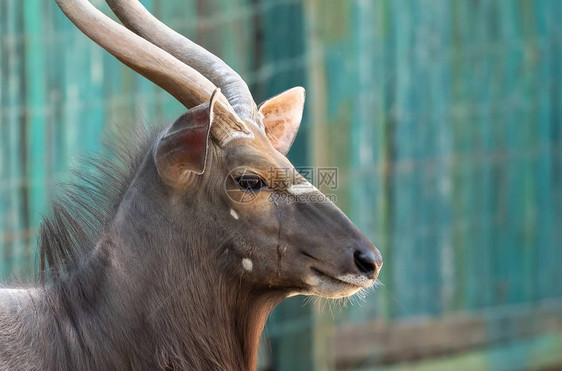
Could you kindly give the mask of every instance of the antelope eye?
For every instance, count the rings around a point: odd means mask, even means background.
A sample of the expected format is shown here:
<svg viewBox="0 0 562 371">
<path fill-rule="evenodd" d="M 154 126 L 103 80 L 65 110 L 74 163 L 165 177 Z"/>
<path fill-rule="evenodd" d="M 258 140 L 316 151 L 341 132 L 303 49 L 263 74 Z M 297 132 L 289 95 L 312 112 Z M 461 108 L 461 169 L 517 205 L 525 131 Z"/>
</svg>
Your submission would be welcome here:
<svg viewBox="0 0 562 371">
<path fill-rule="evenodd" d="M 245 191 L 255 192 L 267 187 L 265 183 L 260 177 L 253 175 L 245 175 L 234 179 L 239 188 Z"/>
</svg>

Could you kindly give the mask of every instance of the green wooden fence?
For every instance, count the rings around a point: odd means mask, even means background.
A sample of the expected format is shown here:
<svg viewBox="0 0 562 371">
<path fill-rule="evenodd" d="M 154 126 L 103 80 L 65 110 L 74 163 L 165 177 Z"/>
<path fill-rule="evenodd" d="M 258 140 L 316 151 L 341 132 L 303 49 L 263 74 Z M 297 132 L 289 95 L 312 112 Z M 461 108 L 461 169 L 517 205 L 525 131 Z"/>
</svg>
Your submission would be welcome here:
<svg viewBox="0 0 562 371">
<path fill-rule="evenodd" d="M 283 370 L 452 369 L 456 370 L 544 368 L 562 364 L 562 26 L 562 2 L 555 0 L 141 0 L 160 19 L 222 57 L 249 82 L 257 102 L 296 84 L 307 87 L 307 106 L 303 127 L 290 157 L 297 165 L 338 166 L 337 202 L 382 251 L 385 261 L 381 280 L 385 286 L 347 306 L 319 301 L 303 305 L 303 298 L 291 298 L 272 314 L 260 362 L 263 369 Z M 75 156 L 100 149 L 100 137 L 105 130 L 171 120 L 182 112 L 181 106 L 155 86 L 126 69 L 75 29 L 50 0 L 0 0 L 0 276 L 32 275 L 35 267 L 35 233 L 56 184 L 62 181 Z M 92 2 L 107 12 L 102 0 Z"/>
</svg>

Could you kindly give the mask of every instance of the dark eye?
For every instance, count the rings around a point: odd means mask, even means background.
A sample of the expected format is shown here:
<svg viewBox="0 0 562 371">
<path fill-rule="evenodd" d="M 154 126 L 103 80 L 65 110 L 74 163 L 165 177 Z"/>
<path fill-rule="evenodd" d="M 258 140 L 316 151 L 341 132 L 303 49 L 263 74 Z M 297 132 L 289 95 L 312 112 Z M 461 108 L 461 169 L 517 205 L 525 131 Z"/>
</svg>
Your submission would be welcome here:
<svg viewBox="0 0 562 371">
<path fill-rule="evenodd" d="M 250 191 L 254 192 L 266 188 L 266 184 L 260 177 L 253 175 L 245 175 L 234 179 L 237 184 L 242 190 L 246 191 Z"/>
</svg>

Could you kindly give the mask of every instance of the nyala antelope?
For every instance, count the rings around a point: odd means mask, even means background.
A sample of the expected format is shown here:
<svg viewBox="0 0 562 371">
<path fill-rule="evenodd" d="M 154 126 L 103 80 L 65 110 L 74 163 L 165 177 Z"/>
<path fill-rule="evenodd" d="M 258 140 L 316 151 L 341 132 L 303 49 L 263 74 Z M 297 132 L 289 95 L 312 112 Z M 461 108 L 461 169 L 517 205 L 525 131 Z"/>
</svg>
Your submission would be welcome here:
<svg viewBox="0 0 562 371">
<path fill-rule="evenodd" d="M 164 89 L 189 110 L 168 127 L 146 134 L 143 138 L 118 145 L 110 159 L 91 161 L 97 175 L 83 174 L 81 181 L 54 202 L 52 212 L 43 222 L 40 233 L 41 279 L 34 285 L 0 288 L 0 370 L 255 370 L 259 338 L 269 312 L 285 298 L 299 294 L 335 298 L 346 297 L 374 284 L 383 262 L 379 251 L 332 202 L 283 202 L 271 195 L 320 195 L 319 191 L 298 175 L 270 185 L 266 175 L 272 169 L 294 169 L 285 156 L 297 134 L 306 97 L 302 87 L 290 89 L 256 106 L 246 82 L 219 58 L 174 31 L 153 17 L 137 0 L 106 0 L 123 25 L 115 22 L 94 7 L 88 0 L 55 0 L 66 16 L 86 35 L 132 69 Z"/>
</svg>

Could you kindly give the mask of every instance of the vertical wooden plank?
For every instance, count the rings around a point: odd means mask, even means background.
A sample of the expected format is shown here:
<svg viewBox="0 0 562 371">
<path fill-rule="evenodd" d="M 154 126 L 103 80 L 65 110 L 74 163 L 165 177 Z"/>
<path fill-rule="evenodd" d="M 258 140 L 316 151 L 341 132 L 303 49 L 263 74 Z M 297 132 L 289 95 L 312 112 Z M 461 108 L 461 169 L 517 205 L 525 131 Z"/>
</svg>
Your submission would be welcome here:
<svg viewBox="0 0 562 371">
<path fill-rule="evenodd" d="M 494 200 L 494 235 L 492 239 L 492 264 L 493 276 L 492 280 L 493 300 L 493 305 L 503 305 L 507 303 L 507 293 L 509 289 L 508 266 L 506 259 L 512 250 L 508 238 L 507 229 L 509 228 L 508 211 L 509 198 L 505 188 L 508 181 L 508 170 L 506 164 L 508 154 L 507 133 L 512 123 L 502 116 L 504 110 L 498 110 L 497 103 L 491 107 L 492 113 L 491 117 L 494 122 L 493 130 L 494 142 L 494 151 L 501 155 L 495 159 L 493 167 L 494 187 L 495 191 Z M 505 102 L 505 90 L 503 86 L 507 53 L 503 52 L 494 55 L 493 79 L 491 83 L 491 98 L 492 102 Z M 489 37 L 499 43 L 501 39 L 501 27 L 499 22 L 501 9 L 499 3 L 490 1 L 488 7 L 488 17 Z"/>
<path fill-rule="evenodd" d="M 428 314 L 432 299 L 437 302 L 434 298 L 430 298 L 430 284 L 428 277 L 440 263 L 433 258 L 435 247 L 430 245 L 429 210 L 428 194 L 425 192 L 426 184 L 433 175 L 433 162 L 435 157 L 432 152 L 435 148 L 431 143 L 433 139 L 431 133 L 434 126 L 434 121 L 430 119 L 434 104 L 429 93 L 431 85 L 430 77 L 432 65 L 436 56 L 435 43 L 432 27 L 432 18 L 436 16 L 436 3 L 424 3 L 420 1 L 410 4 L 411 13 L 415 15 L 413 22 L 412 49 L 414 56 L 411 63 L 412 67 L 411 79 L 417 81 L 410 86 L 413 105 L 408 109 L 404 110 L 406 119 L 408 123 L 411 139 L 410 145 L 411 149 L 410 155 L 403 160 L 413 165 L 410 170 L 413 176 L 412 193 L 414 218 L 413 216 L 415 245 L 410 245 L 415 263 L 415 274 L 411 283 L 416 282 L 417 287 L 412 291 L 416 292 L 417 298 L 414 310 L 420 314 Z"/>
<path fill-rule="evenodd" d="M 380 116 L 382 123 L 379 134 L 376 139 L 377 153 L 379 159 L 377 168 L 380 169 L 380 183 L 381 191 L 377 197 L 377 206 L 376 211 L 379 221 L 377 225 L 383 232 L 382 246 L 379 245 L 387 266 L 382 272 L 380 279 L 384 286 L 378 293 L 380 302 L 381 316 L 388 320 L 394 315 L 396 306 L 401 304 L 400 300 L 394 297 L 395 280 L 394 275 L 395 269 L 400 266 L 400 260 L 395 258 L 400 255 L 395 253 L 396 236 L 394 232 L 396 205 L 394 201 L 395 190 L 394 185 L 397 167 L 395 162 L 396 156 L 395 136 L 396 134 L 397 116 L 394 108 L 396 103 L 395 98 L 397 81 L 396 77 L 397 69 L 407 68 L 408 60 L 398 60 L 395 50 L 396 38 L 395 30 L 397 20 L 390 0 L 379 3 L 376 21 L 383 27 L 380 36 L 382 40 L 381 61 L 378 71 L 381 106 Z M 405 307 L 402 311 L 408 311 Z"/>
<path fill-rule="evenodd" d="M 25 234 L 27 227 L 25 204 L 26 181 L 25 166 L 25 155 L 21 148 L 25 132 L 22 126 L 25 111 L 24 90 L 22 85 L 24 69 L 22 67 L 25 47 L 21 21 L 22 10 L 19 1 L 7 1 L 5 5 L 6 14 L 5 25 L 5 45 L 6 57 L 5 61 L 6 81 L 6 90 L 4 98 L 4 109 L 3 116 L 6 126 L 6 172 L 5 191 L 7 196 L 4 208 L 6 214 L 4 228 L 4 238 L 5 256 L 4 273 L 8 275 L 16 272 L 25 267 L 26 245 Z"/>
<path fill-rule="evenodd" d="M 536 97 L 532 104 L 536 105 L 537 143 L 538 148 L 536 162 L 533 167 L 537 181 L 537 186 L 534 191 L 537 208 L 534 216 L 536 220 L 540 214 L 544 216 L 544 222 L 536 224 L 536 258 L 534 276 L 534 286 L 533 300 L 539 300 L 545 298 L 545 289 L 548 284 L 546 278 L 552 269 L 547 257 L 549 249 L 553 216 L 549 197 L 552 193 L 550 174 L 552 164 L 549 153 L 550 143 L 549 133 L 551 129 L 549 119 L 551 111 L 551 103 L 548 98 L 548 92 L 542 87 L 548 85 L 551 68 L 552 57 L 548 48 L 538 42 L 548 37 L 548 2 L 540 2 L 535 4 L 535 12 L 532 20 L 535 24 L 533 28 L 534 35 L 533 39 L 536 44 L 535 52 L 543 55 L 545 59 L 539 60 L 535 68 L 538 72 L 536 78 L 531 80 Z"/>
<path fill-rule="evenodd" d="M 507 276 L 508 282 L 507 300 L 511 303 L 520 302 L 522 279 L 519 270 L 522 266 L 522 246 L 518 239 L 520 223 L 518 219 L 522 214 L 522 189 L 520 181 L 522 174 L 521 164 L 510 160 L 506 165 L 508 172 L 508 216 L 507 214 L 509 228 L 506 232 L 507 238 L 506 254 L 504 262 L 508 272 Z M 505 95 L 512 96 L 513 92 L 517 92 L 518 71 L 521 61 L 521 52 L 511 49 L 506 53 L 505 68 Z M 506 2 L 500 4 L 501 33 L 505 42 L 512 42 L 517 39 L 519 30 L 514 17 L 517 12 L 511 4 Z M 508 149 L 508 156 L 514 156 L 522 145 L 521 120 L 520 113 L 508 112 L 506 116 L 511 126 L 506 133 Z"/>
<path fill-rule="evenodd" d="M 6 89 L 0 89 L 0 277 L 4 277 L 8 268 L 6 253 L 7 217 L 9 210 L 8 205 L 9 199 L 7 193 L 9 177 L 7 164 L 8 160 L 8 123 L 5 118 L 6 112 Z M 0 86 L 7 86 L 7 57 L 8 49 L 6 45 L 7 31 L 6 32 L 7 1 L 0 1 Z"/>
<path fill-rule="evenodd" d="M 553 40 L 548 46 L 551 52 L 552 64 L 551 76 L 549 77 L 551 92 L 548 99 L 551 103 L 551 112 L 549 121 L 552 126 L 549 132 L 551 141 L 550 152 L 552 161 L 551 170 L 551 186 L 553 190 L 550 200 L 553 204 L 553 210 L 556 210 L 553 216 L 551 238 L 552 243 L 549 253 L 552 262 L 558 262 L 562 261 L 562 249 L 560 248 L 562 239 L 562 228 L 556 227 L 562 225 L 562 136 L 562 43 L 559 38 L 554 37 L 559 33 L 559 20 L 558 15 L 562 10 L 562 3 L 555 1 L 550 1 L 548 10 L 549 18 L 549 26 L 548 33 Z M 549 297 L 558 297 L 562 296 L 562 285 L 557 284 L 562 281 L 562 271 L 557 263 L 557 267 L 552 269 L 547 277 Z"/>
<path fill-rule="evenodd" d="M 309 141 L 309 157 L 313 166 L 319 166 L 327 161 L 328 155 L 328 147 L 324 143 L 328 131 L 326 126 L 327 118 L 327 95 L 326 70 L 324 57 L 325 53 L 325 48 L 322 37 L 323 20 L 320 11 L 322 0 L 307 0 L 305 4 L 306 18 L 306 47 L 308 54 L 309 69 L 307 99 L 310 140 Z M 329 355 L 329 344 L 327 340 L 332 335 L 333 329 L 326 313 L 322 311 L 318 303 L 314 308 L 314 319 L 313 340 L 315 344 L 312 355 L 315 369 L 321 371 L 334 369 L 333 361 Z M 321 327 L 317 323 L 322 323 Z"/>
<path fill-rule="evenodd" d="M 86 39 L 82 39 L 84 36 L 80 34 L 69 20 L 60 11 L 56 13 L 57 36 L 59 40 L 64 46 L 61 50 L 61 60 L 58 68 L 60 76 L 59 87 L 62 98 L 62 105 L 60 114 L 61 118 L 56 137 L 63 144 L 61 147 L 61 161 L 60 168 L 62 172 L 69 167 L 72 156 L 76 153 L 76 142 L 79 137 L 80 127 L 81 123 L 79 119 L 77 110 L 79 105 L 79 92 L 76 80 L 77 69 L 81 75 L 85 74 L 84 66 L 76 65 L 73 53 L 81 53 L 78 42 L 86 42 Z"/>
<path fill-rule="evenodd" d="M 536 197 L 537 177 L 536 171 L 539 154 L 538 120 L 537 116 L 539 103 L 535 100 L 538 93 L 535 88 L 535 82 L 540 69 L 535 42 L 536 38 L 535 29 L 536 6 L 532 3 L 519 2 L 520 40 L 530 40 L 525 43 L 524 53 L 522 59 L 522 74 L 520 84 L 521 96 L 529 98 L 518 102 L 518 107 L 522 112 L 523 121 L 521 129 L 523 136 L 523 148 L 527 148 L 527 154 L 522 162 L 523 170 L 521 184 L 523 190 L 521 223 L 520 227 L 522 232 L 520 236 L 522 263 L 519 274 L 525 277 L 521 284 L 521 302 L 530 302 L 536 300 L 537 271 L 536 267 L 538 254 L 537 235 L 538 214 Z"/>
<path fill-rule="evenodd" d="M 468 122 L 474 121 L 477 116 L 472 105 L 479 101 L 476 90 L 478 86 L 474 82 L 474 70 L 475 54 L 464 55 L 463 74 L 461 80 L 463 94 L 459 101 L 461 108 L 458 112 L 459 136 L 460 145 L 457 153 L 461 164 L 463 181 L 462 208 L 460 219 L 462 234 L 462 246 L 465 254 L 463 282 L 466 288 L 465 309 L 473 310 L 479 307 L 481 278 L 479 265 L 480 259 L 481 246 L 475 246 L 472 242 L 473 237 L 476 233 L 473 228 L 478 222 L 478 216 L 480 208 L 480 202 L 473 198 L 477 193 L 476 186 L 478 182 L 476 171 L 479 159 L 471 153 L 478 149 L 477 126 L 468 125 Z M 476 8 L 471 4 L 467 4 L 467 22 L 465 23 L 463 47 L 468 49 L 479 46 L 473 44 L 475 30 L 472 26 L 476 19 Z"/>
<path fill-rule="evenodd" d="M 539 281 L 541 298 L 562 296 L 562 286 L 556 283 L 562 281 L 562 274 L 558 262 L 562 261 L 562 251 L 560 241 L 562 241 L 562 230 L 556 226 L 562 225 L 562 159 L 561 153 L 562 149 L 562 104 L 562 93 L 561 89 L 562 79 L 562 43 L 555 38 L 548 45 L 544 45 L 544 51 L 548 58 L 548 69 L 543 70 L 541 86 L 547 86 L 551 88 L 543 93 L 547 96 L 541 101 L 545 106 L 540 128 L 541 134 L 545 136 L 547 141 L 546 149 L 548 162 L 540 163 L 544 168 L 544 181 L 550 192 L 540 192 L 539 203 L 547 207 L 546 211 L 541 211 L 548 217 L 547 221 L 540 223 L 541 233 L 540 244 L 545 246 L 539 259 Z M 554 1 L 545 1 L 541 6 L 540 16 L 543 21 L 539 22 L 541 29 L 539 34 L 549 40 L 556 34 L 558 22 L 557 12 L 562 11 L 562 3 Z"/>
<path fill-rule="evenodd" d="M 124 66 L 110 54 L 106 52 L 102 52 L 103 74 L 103 90 L 101 93 L 105 102 L 106 110 L 106 117 L 104 118 L 108 127 L 118 132 L 124 132 L 134 124 L 134 111 L 129 104 L 132 100 L 130 94 L 133 90 L 131 88 L 131 80 L 133 75 L 128 68 Z M 161 103 L 159 97 L 154 97 L 157 104 Z"/>
<path fill-rule="evenodd" d="M 452 212 L 451 208 L 452 188 L 452 134 L 450 124 L 450 114 L 452 81 L 451 64 L 451 37 L 452 21 L 450 16 L 453 4 L 445 1 L 435 5 L 440 15 L 437 19 L 432 34 L 439 35 L 434 50 L 428 53 L 438 56 L 438 60 L 432 63 L 432 70 L 429 92 L 432 99 L 433 110 L 429 115 L 429 120 L 435 120 L 435 128 L 430 134 L 433 140 L 435 162 L 431 164 L 434 176 L 434 182 L 424 191 L 429 194 L 435 192 L 434 198 L 430 198 L 428 208 L 434 209 L 427 228 L 431 231 L 430 248 L 434 250 L 434 255 L 429 258 L 434 261 L 428 261 L 434 268 L 429 277 L 430 290 L 429 299 L 429 313 L 434 314 L 443 314 L 453 308 L 453 291 L 455 286 L 454 265 L 454 259 L 455 253 L 452 241 Z"/>
<path fill-rule="evenodd" d="M 482 308 L 492 305 L 493 299 L 493 290 L 482 290 L 481 287 L 493 287 L 492 269 L 493 253 L 492 233 L 494 224 L 494 199 L 495 193 L 493 173 L 493 161 L 483 161 L 478 158 L 472 175 L 475 179 L 474 196 L 476 207 L 471 225 L 471 231 L 472 241 L 466 241 L 471 245 L 471 249 L 476 248 L 477 269 L 474 274 L 478 281 L 476 286 L 481 292 L 475 303 L 476 308 Z M 474 61 L 474 70 L 472 79 L 474 86 L 474 96 L 478 102 L 475 110 L 476 152 L 482 156 L 491 157 L 495 146 L 492 130 L 494 126 L 491 107 L 492 103 L 491 92 L 493 84 L 478 84 L 478 81 L 493 81 L 490 67 L 494 58 L 494 53 L 476 54 Z M 474 14 L 475 30 L 473 49 L 477 50 L 494 37 L 490 33 L 491 20 L 490 19 L 491 9 L 489 0 L 478 4 Z"/>
<path fill-rule="evenodd" d="M 45 172 L 44 154 L 45 148 L 44 138 L 45 134 L 43 116 L 44 92 L 45 94 L 44 81 L 45 81 L 43 60 L 44 54 L 42 36 L 42 26 L 43 20 L 41 11 L 43 2 L 39 0 L 31 0 L 23 3 L 24 19 L 24 29 L 27 41 L 25 47 L 26 52 L 25 65 L 26 89 L 26 105 L 28 109 L 27 122 L 28 147 L 27 152 L 28 160 L 29 198 L 30 227 L 35 228 L 39 225 L 41 213 L 45 206 L 45 194 L 44 190 Z"/>
<path fill-rule="evenodd" d="M 426 222 L 429 235 L 428 248 L 429 254 L 427 262 L 431 270 L 428 275 L 427 312 L 432 315 L 441 314 L 452 307 L 452 291 L 454 286 L 453 263 L 453 249 L 451 237 L 451 165 L 450 158 L 452 153 L 451 142 L 451 131 L 449 123 L 449 113 L 451 90 L 450 50 L 451 42 L 451 2 L 442 1 L 435 4 L 431 11 L 426 16 L 434 23 L 429 35 L 434 35 L 433 48 L 426 52 L 434 58 L 427 61 L 431 68 L 430 79 L 428 87 L 432 110 L 428 114 L 428 120 L 435 122 L 432 130 L 428 132 L 433 150 L 430 157 L 435 159 L 430 165 L 432 179 L 424 189 L 424 194 L 429 195 L 427 207 L 429 211 Z M 434 17 L 434 12 L 440 16 Z M 421 129 L 426 130 L 423 125 Z"/>
<path fill-rule="evenodd" d="M 8 246 L 10 213 L 10 164 L 10 131 L 11 129 L 8 114 L 9 97 L 12 89 L 9 85 L 10 81 L 9 58 L 11 51 L 9 40 L 9 36 L 8 17 L 12 15 L 7 0 L 0 2 L 0 31 L 1 35 L 0 44 L 0 73 L 2 86 L 7 88 L 0 89 L 0 131 L 1 135 L 0 140 L 0 156 L 1 163 L 0 173 L 2 186 L 0 188 L 0 213 L 1 221 L 0 228 L 1 232 L 0 259 L 0 274 L 3 278 L 8 275 L 10 267 L 8 256 L 9 244 Z"/>
<path fill-rule="evenodd" d="M 391 11 L 391 1 L 376 2 L 375 22 L 377 26 L 379 52 L 378 63 L 373 62 L 377 84 L 375 85 L 377 90 L 376 97 L 375 123 L 380 122 L 375 135 L 374 142 L 376 147 L 373 160 L 377 176 L 377 186 L 379 190 L 376 197 L 376 207 L 375 211 L 377 220 L 376 225 L 381 234 L 377 242 L 387 268 L 383 269 L 380 278 L 384 288 L 378 290 L 378 309 L 381 317 L 389 319 L 392 315 L 396 299 L 391 296 L 394 291 L 393 271 L 397 263 L 393 249 L 394 237 L 392 233 L 394 220 L 393 188 L 394 170 L 394 134 L 396 118 L 392 111 L 397 78 L 391 74 L 391 68 L 402 68 L 404 61 L 397 62 L 394 50 L 395 37 L 394 30 L 395 17 Z"/>
<path fill-rule="evenodd" d="M 243 22 L 249 23 L 247 17 L 240 16 L 250 10 L 245 0 L 216 0 L 220 15 L 231 14 L 231 17 L 220 17 L 220 21 L 215 25 L 216 29 L 215 32 L 220 38 L 220 57 L 231 67 L 236 71 L 240 73 L 247 72 L 248 62 L 248 57 L 253 55 L 251 35 L 248 31 Z"/>
<path fill-rule="evenodd" d="M 129 92 L 132 96 L 128 98 L 133 100 L 134 104 L 131 108 L 132 119 L 130 124 L 138 125 L 140 126 L 149 124 L 149 119 L 154 118 L 155 120 L 155 113 L 156 111 L 155 106 L 156 102 L 155 97 L 156 86 L 150 81 L 135 74 L 134 75 L 134 88 Z M 143 5 L 152 13 L 158 17 L 154 0 L 143 1 Z M 162 20 L 166 23 L 170 20 Z M 158 124 L 162 119 L 158 119 Z M 171 121 L 174 118 L 170 118 Z"/>
<path fill-rule="evenodd" d="M 260 44 L 255 46 L 256 50 L 256 85 L 261 87 L 255 97 L 258 102 L 281 92 L 294 86 L 302 85 L 306 86 L 305 64 L 297 62 L 304 60 L 305 54 L 303 34 L 305 25 L 303 5 L 297 2 L 280 2 L 271 0 L 263 2 L 253 10 L 259 12 L 261 27 Z M 274 347 L 273 356 L 273 368 L 277 370 L 312 369 L 314 365 L 314 358 L 315 346 L 313 328 L 314 319 L 311 306 L 303 306 L 304 297 L 296 297 L 281 304 L 275 311 L 275 319 L 272 324 L 283 324 L 283 328 L 292 329 L 279 337 L 272 338 L 271 342 Z M 288 157 L 296 166 L 309 165 L 306 149 L 307 138 L 306 131 L 307 124 L 305 115 L 305 120 L 299 133 L 298 140 L 294 142 Z"/>
<path fill-rule="evenodd" d="M 371 212 L 376 205 L 377 192 L 380 192 L 375 159 L 376 153 L 376 138 L 375 133 L 384 122 L 375 119 L 381 116 L 382 106 L 381 102 L 382 91 L 376 87 L 381 83 L 376 79 L 383 79 L 377 73 L 381 65 L 381 40 L 377 38 L 382 25 L 375 23 L 376 11 L 375 3 L 367 0 L 360 0 L 355 3 L 353 11 L 353 27 L 352 31 L 354 45 L 353 54 L 349 57 L 356 62 L 356 69 L 352 77 L 356 80 L 356 98 L 352 105 L 351 119 L 350 164 L 350 215 L 357 225 L 376 245 L 380 246 L 381 237 L 376 232 L 376 213 Z M 373 317 L 377 307 L 375 300 L 380 298 L 371 296 L 361 305 L 351 305 L 346 319 L 351 322 L 361 322 Z"/>
<path fill-rule="evenodd" d="M 21 148 L 23 142 L 25 146 L 25 133 L 24 118 L 26 105 L 24 99 L 25 90 L 23 77 L 24 69 L 25 40 L 23 32 L 21 3 L 16 2 L 8 2 L 8 17 L 7 22 L 8 26 L 7 41 L 9 45 L 8 66 L 8 76 L 7 119 L 9 127 L 9 180 L 8 193 L 10 198 L 8 232 L 8 257 L 9 271 L 13 273 L 23 271 L 28 265 L 25 260 L 29 255 L 27 246 L 28 240 L 27 236 L 28 226 L 26 203 L 26 159 L 25 150 Z"/>
<path fill-rule="evenodd" d="M 25 273 L 30 271 L 30 250 L 32 241 L 36 228 L 32 223 L 31 215 L 29 208 L 31 200 L 29 193 L 31 180 L 28 174 L 29 166 L 29 153 L 27 153 L 29 126 L 27 121 L 29 116 L 29 107 L 26 100 L 29 77 L 26 73 L 28 36 L 25 27 L 25 17 L 23 5 L 15 0 L 11 6 L 14 12 L 12 33 L 15 50 L 15 55 L 11 62 L 10 79 L 18 85 L 13 88 L 14 97 L 10 97 L 11 103 L 9 107 L 12 127 L 12 154 L 15 153 L 12 164 L 13 180 L 11 196 L 14 208 L 10 211 L 14 219 L 14 229 L 12 233 L 12 250 L 11 269 L 12 273 Z"/>
<path fill-rule="evenodd" d="M 70 162 L 76 154 L 80 145 L 78 142 L 83 123 L 80 120 L 80 80 L 84 73 L 84 66 L 80 61 L 87 38 L 82 34 L 76 30 L 75 26 L 61 14 L 62 18 L 60 32 L 64 43 L 67 47 L 63 51 L 63 58 L 61 62 L 63 65 L 63 76 L 62 80 L 64 105 L 63 110 L 63 128 L 59 135 L 63 136 L 65 144 L 64 169 L 72 165 Z"/>
<path fill-rule="evenodd" d="M 416 183 L 415 170 L 410 161 L 413 155 L 412 110 L 416 111 L 417 105 L 413 93 L 413 74 L 416 67 L 417 51 L 413 46 L 414 29 L 416 16 L 408 2 L 403 0 L 392 2 L 391 12 L 396 15 L 396 20 L 394 32 L 396 36 L 394 49 L 396 66 L 401 63 L 406 63 L 395 76 L 396 84 L 395 109 L 396 129 L 392 144 L 395 148 L 394 168 L 395 174 L 392 185 L 394 189 L 392 202 L 395 208 L 392 234 L 396 237 L 393 246 L 393 257 L 399 264 L 394 265 L 394 294 L 402 304 L 394 303 L 394 315 L 399 318 L 419 313 L 419 294 L 416 283 L 421 269 L 418 264 L 415 254 L 421 244 L 417 237 L 415 187 Z M 402 233 L 407 230 L 411 233 Z M 405 13 L 404 9 L 410 10 Z"/>
<path fill-rule="evenodd" d="M 339 165 L 339 162 L 333 163 L 334 153 L 341 149 L 333 147 L 331 138 L 333 134 L 329 122 L 334 120 L 334 113 L 342 102 L 332 99 L 334 87 L 328 83 L 330 78 L 342 78 L 335 73 L 338 69 L 330 66 L 330 57 L 334 58 L 334 40 L 344 39 L 349 19 L 349 2 L 338 2 L 334 8 L 325 7 L 323 1 L 313 0 L 307 0 L 305 4 L 306 16 L 306 46 L 308 62 L 308 84 L 307 99 L 309 127 L 309 147 L 308 151 L 311 164 L 317 167 Z M 335 368 L 331 354 L 331 346 L 329 339 L 333 336 L 334 326 L 329 310 L 325 310 L 326 303 L 321 301 L 314 304 L 314 319 L 312 359 L 315 370 L 331 370 Z M 339 168 L 338 179 L 343 179 L 342 168 Z M 336 49 L 337 53 L 341 56 L 344 51 Z M 337 126 L 342 121 L 336 121 Z M 341 195 L 341 188 L 337 194 Z"/>
<path fill-rule="evenodd" d="M 80 121 L 83 126 L 81 131 L 82 153 L 90 154 L 101 149 L 101 144 L 100 137 L 105 126 L 104 117 L 105 97 L 102 96 L 104 72 L 103 67 L 103 54 L 105 51 L 96 44 L 88 40 L 84 44 L 83 52 L 77 51 L 76 54 L 82 54 L 82 58 L 76 68 L 82 68 L 84 72 L 81 77 L 81 83 L 79 87 L 81 96 L 80 103 L 81 108 L 80 117 Z M 99 7 L 106 2 L 102 0 L 95 0 L 93 4 Z"/>
<path fill-rule="evenodd" d="M 184 25 L 186 31 L 185 35 L 192 40 L 201 44 L 204 40 L 199 39 L 200 33 L 208 34 L 211 38 L 213 37 L 212 30 L 205 30 L 206 25 L 200 21 L 206 14 L 201 10 L 204 5 L 200 0 L 191 0 L 179 2 L 171 2 L 163 0 L 159 0 L 162 13 L 162 19 L 172 21 L 171 25 Z M 161 92 L 162 96 L 163 117 L 167 120 L 173 120 L 186 109 L 166 92 Z"/>
<path fill-rule="evenodd" d="M 467 249 L 465 245 L 465 231 L 463 227 L 465 212 L 464 196 L 467 192 L 466 188 L 467 184 L 465 174 L 468 161 L 453 161 L 452 184 L 452 206 L 453 212 L 452 217 L 454 256 L 454 278 L 455 282 L 453 298 L 453 308 L 457 310 L 465 308 L 466 296 L 466 265 Z M 452 15 L 453 35 L 451 66 L 454 78 L 451 85 L 452 99 L 452 104 L 457 107 L 461 105 L 465 94 L 466 68 L 462 52 L 468 38 L 466 34 L 471 20 L 467 14 L 467 2 L 454 2 Z M 452 109 L 450 118 L 452 133 L 452 145 L 453 149 L 452 160 L 461 156 L 459 152 L 463 147 L 463 124 L 460 109 Z"/>
<path fill-rule="evenodd" d="M 46 152 L 44 153 L 46 166 L 45 170 L 49 177 L 56 177 L 61 171 L 62 158 L 64 145 L 59 134 L 60 117 L 61 93 L 60 87 L 61 76 L 59 68 L 62 43 L 58 42 L 56 26 L 54 19 L 55 3 L 48 2 L 44 4 L 43 17 L 49 21 L 44 23 L 43 32 L 43 38 L 44 48 L 49 51 L 44 55 L 45 81 L 45 97 L 44 108 L 45 106 L 44 116 Z"/>
</svg>

